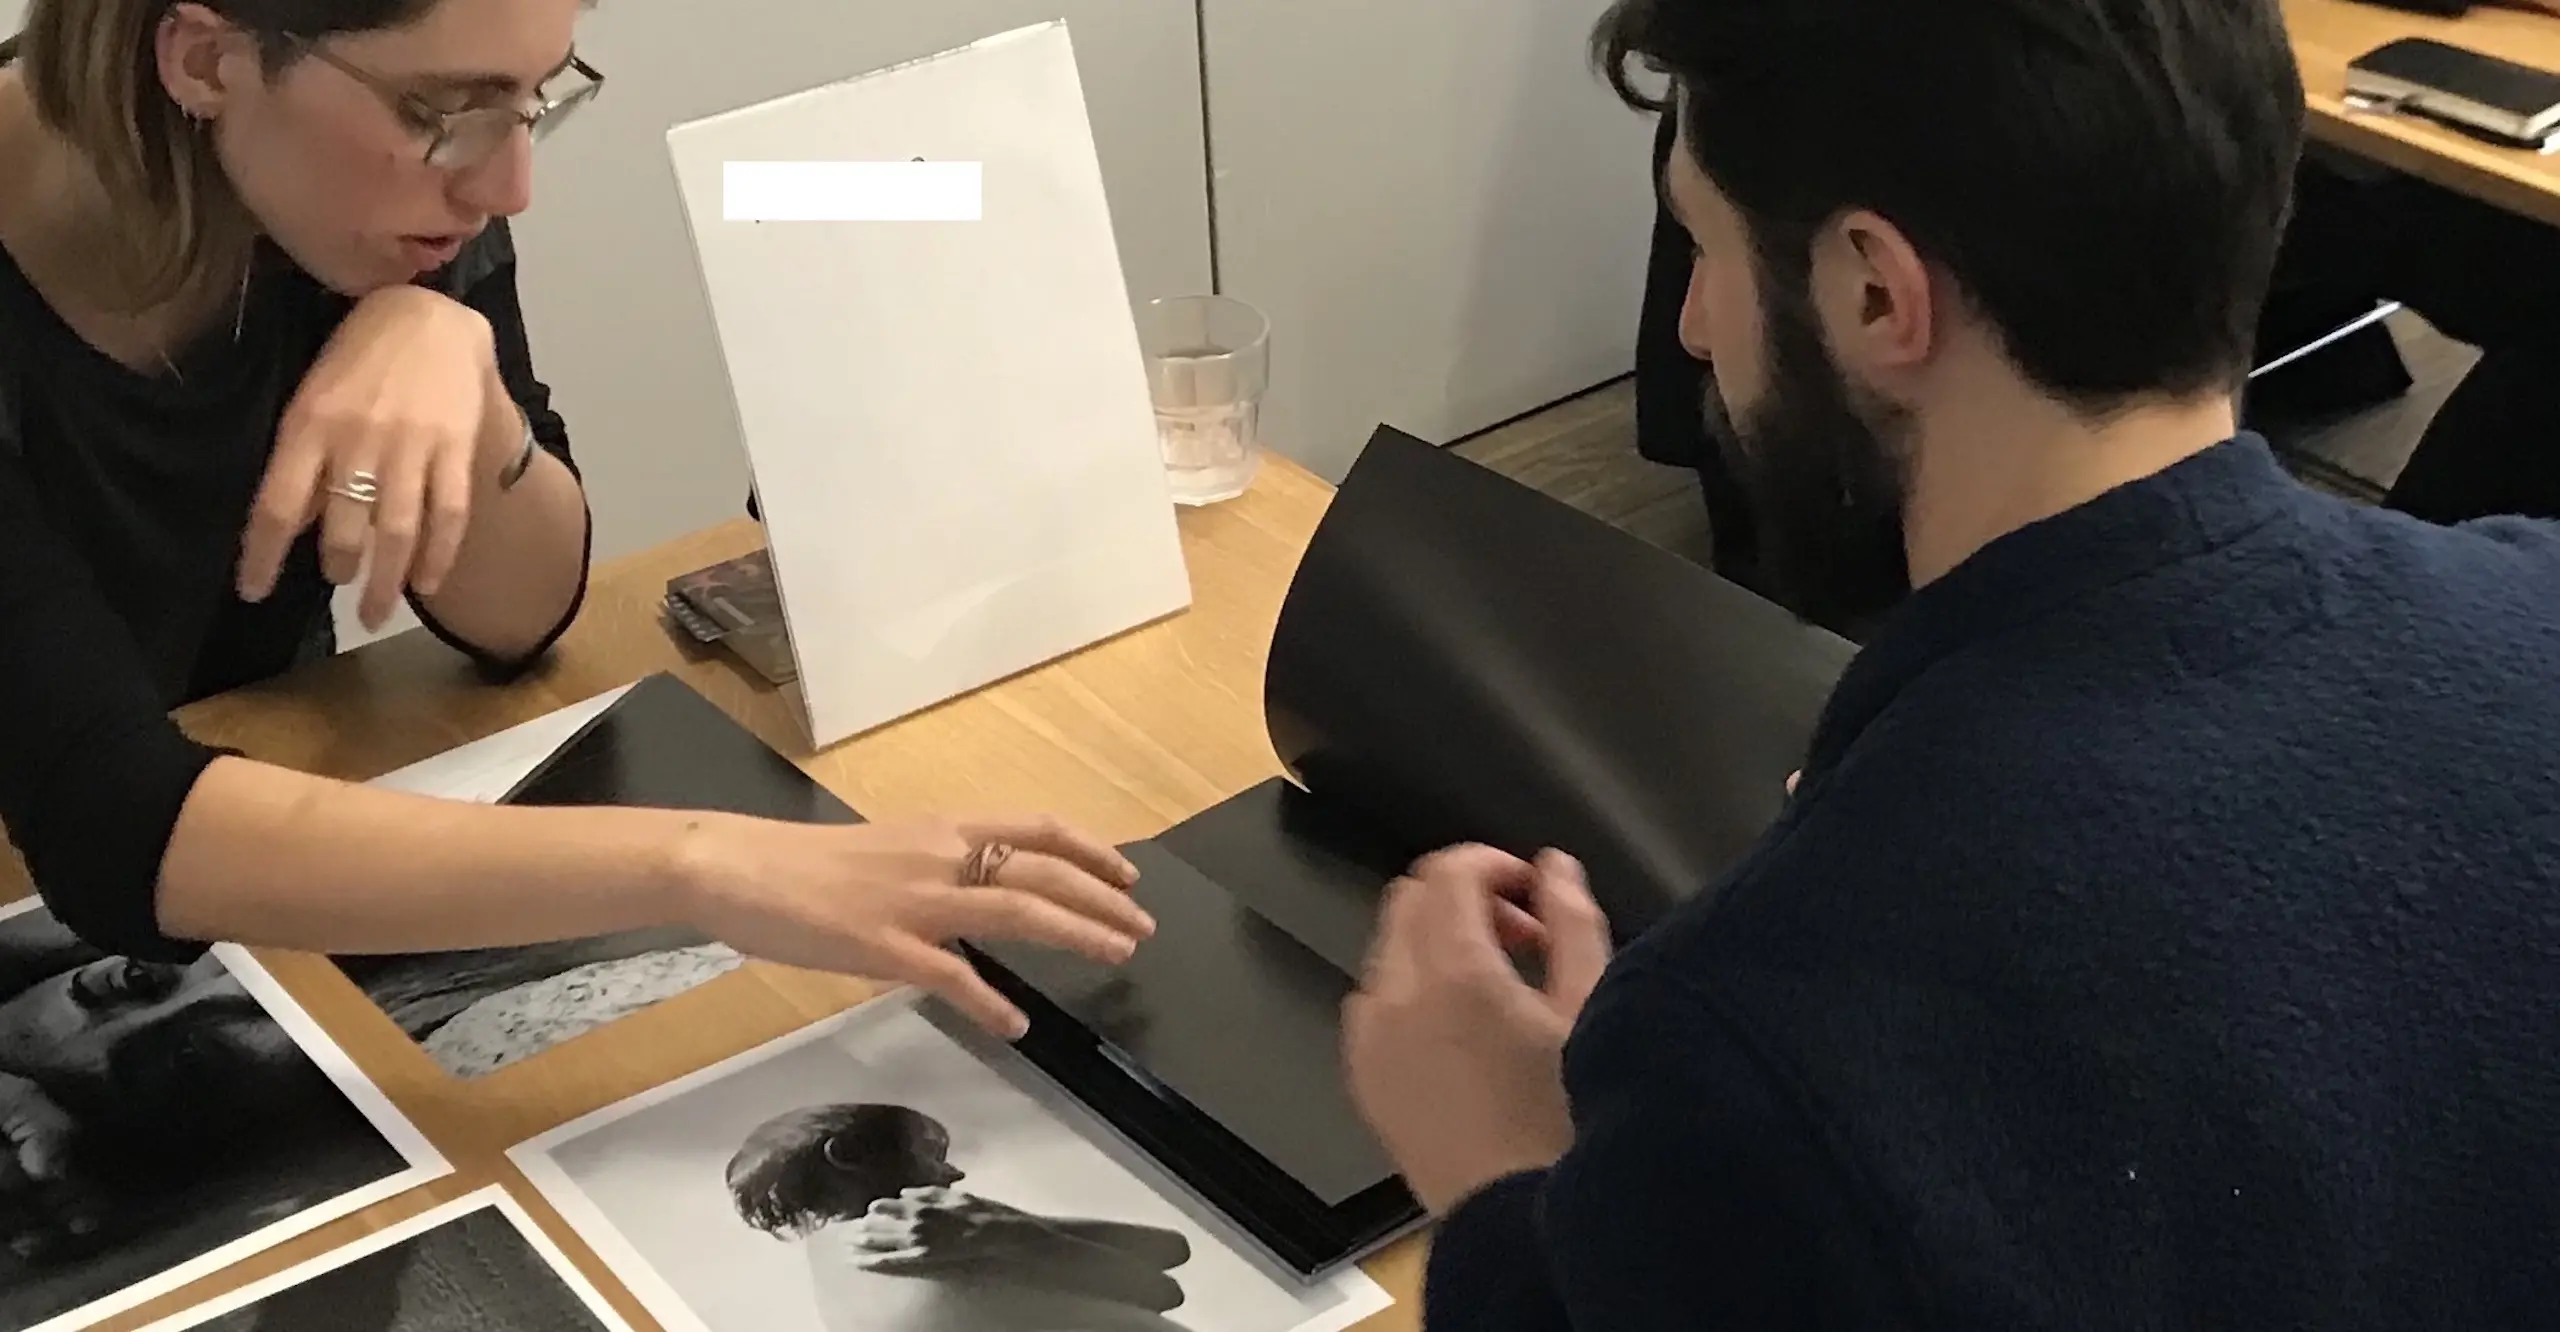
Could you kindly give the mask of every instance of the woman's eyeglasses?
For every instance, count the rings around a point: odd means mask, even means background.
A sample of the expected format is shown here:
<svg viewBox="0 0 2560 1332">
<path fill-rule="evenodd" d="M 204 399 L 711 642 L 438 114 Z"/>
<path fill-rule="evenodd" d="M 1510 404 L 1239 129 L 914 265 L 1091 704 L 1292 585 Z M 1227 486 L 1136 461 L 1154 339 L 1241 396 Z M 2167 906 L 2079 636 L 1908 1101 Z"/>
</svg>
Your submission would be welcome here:
<svg viewBox="0 0 2560 1332">
<path fill-rule="evenodd" d="M 385 101 L 406 126 L 426 139 L 424 158 L 428 165 L 443 169 L 467 169 L 486 161 L 505 146 L 520 126 L 538 140 L 547 136 L 568 114 L 595 97 L 604 84 L 604 76 L 573 52 L 564 71 L 580 81 L 562 93 L 541 92 L 532 107 L 495 105 L 446 110 L 344 59 L 313 40 L 298 40 L 300 47 L 372 90 Z"/>
</svg>

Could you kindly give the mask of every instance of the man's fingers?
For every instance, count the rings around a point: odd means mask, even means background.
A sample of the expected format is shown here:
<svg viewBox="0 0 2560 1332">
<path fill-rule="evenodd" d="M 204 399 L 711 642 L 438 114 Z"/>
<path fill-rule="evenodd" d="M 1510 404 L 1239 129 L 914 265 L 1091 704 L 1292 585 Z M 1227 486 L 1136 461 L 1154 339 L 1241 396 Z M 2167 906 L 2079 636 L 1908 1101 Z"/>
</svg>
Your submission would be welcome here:
<svg viewBox="0 0 2560 1332">
<path fill-rule="evenodd" d="M 1535 871 L 1509 854 L 1478 847 L 1443 853 L 1418 866 L 1411 916 L 1412 944 L 1417 960 L 1434 971 L 1453 976 L 1480 974 L 1497 969 L 1506 976 L 1513 974 L 1496 927 L 1496 908 L 1509 899 L 1527 896 Z"/>
<path fill-rule="evenodd" d="M 1098 878 L 1075 863 L 1041 851 L 1022 849 L 1007 859 L 995 877 L 997 886 L 1033 893 L 1068 910 L 1098 922 L 1114 932 L 1136 941 L 1151 937 L 1156 926 L 1152 918 L 1126 892 Z"/>
<path fill-rule="evenodd" d="M 950 950 L 917 940 L 905 940 L 888 948 L 888 959 L 895 974 L 880 979 L 908 982 L 944 1000 L 992 1035 L 1008 1041 L 1020 1039 L 1028 1030 L 1028 1018 L 981 977 L 965 958 Z"/>
<path fill-rule="evenodd" d="M 1790 795 L 1795 793 L 1802 775 L 1801 769 L 1790 773 L 1785 782 L 1785 792 Z"/>
<path fill-rule="evenodd" d="M 1496 936 L 1506 950 L 1515 952 L 1528 951 L 1544 952 L 1549 937 L 1545 926 L 1527 908 L 1506 899 L 1498 899 L 1492 906 Z"/>
<path fill-rule="evenodd" d="M 1420 880 L 1406 876 L 1390 883 L 1385 891 L 1363 966 L 1361 988 L 1373 993 L 1392 993 L 1411 983 L 1416 971 L 1413 944 L 1422 927 L 1417 922 L 1420 898 L 1428 890 Z"/>
<path fill-rule="evenodd" d="M 923 890 L 932 894 L 926 901 L 926 925 L 940 938 L 1007 938 L 1074 952 L 1106 965 L 1117 966 L 1129 960 L 1138 941 L 1131 936 L 1034 893 L 1004 886 L 960 888 L 938 885 Z"/>
<path fill-rule="evenodd" d="M 460 445 L 445 450 L 433 461 L 428 479 L 424 538 L 411 575 L 411 584 L 421 596 L 432 597 L 441 589 L 457 559 L 467 533 L 475 495 L 474 450 Z"/>
<path fill-rule="evenodd" d="M 1607 921 L 1591 895 L 1580 863 L 1560 852 L 1548 851 L 1539 856 L 1532 907 L 1547 932 L 1546 991 L 1565 1012 L 1578 1012 L 1600 980 L 1610 960 L 1612 948 Z"/>
<path fill-rule="evenodd" d="M 962 827 L 961 836 L 973 846 L 997 841 L 1021 850 L 1036 851 L 1069 862 L 1104 882 L 1126 888 L 1137 882 L 1137 868 L 1108 843 L 1056 819 L 1021 819 L 985 822 Z"/>
<path fill-rule="evenodd" d="M 1506 898 L 1525 900 L 1536 871 L 1527 861 L 1493 847 L 1479 844 L 1465 844 L 1439 851 L 1418 861 L 1410 871 L 1411 877 L 1429 882 L 1459 880 Z"/>
<path fill-rule="evenodd" d="M 1505 949 L 1533 946 L 1543 938 L 1544 929 L 1527 908 L 1538 870 L 1512 854 L 1489 846 L 1470 844 L 1450 848 L 1417 862 L 1412 876 L 1448 893 L 1443 908 L 1460 912 L 1470 900 L 1479 901 L 1496 942 Z M 1442 935 L 1445 940 L 1464 944 L 1469 960 L 1480 941 L 1476 930 L 1460 920 L 1456 936 Z"/>
</svg>

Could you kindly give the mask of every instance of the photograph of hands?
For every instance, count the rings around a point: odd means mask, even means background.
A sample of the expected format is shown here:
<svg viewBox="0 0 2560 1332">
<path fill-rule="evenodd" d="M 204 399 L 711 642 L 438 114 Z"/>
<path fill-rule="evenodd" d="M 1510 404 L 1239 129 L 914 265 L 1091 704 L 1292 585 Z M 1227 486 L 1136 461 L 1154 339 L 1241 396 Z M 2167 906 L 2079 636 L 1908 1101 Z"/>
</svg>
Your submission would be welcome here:
<svg viewBox="0 0 2560 1332">
<path fill-rule="evenodd" d="M 890 996 L 552 1131 L 511 1153 L 529 1180 L 665 1326 L 702 1332 L 1000 1332 L 1074 1328 L 1105 1332 L 1326 1332 L 1349 1327 L 1386 1304 L 1385 1292 L 1358 1272 L 1312 1286 L 1278 1273 L 1228 1236 L 1212 1212 L 1179 1204 L 1141 1156 L 1090 1125 L 1069 1099 L 960 1019 Z"/>
</svg>

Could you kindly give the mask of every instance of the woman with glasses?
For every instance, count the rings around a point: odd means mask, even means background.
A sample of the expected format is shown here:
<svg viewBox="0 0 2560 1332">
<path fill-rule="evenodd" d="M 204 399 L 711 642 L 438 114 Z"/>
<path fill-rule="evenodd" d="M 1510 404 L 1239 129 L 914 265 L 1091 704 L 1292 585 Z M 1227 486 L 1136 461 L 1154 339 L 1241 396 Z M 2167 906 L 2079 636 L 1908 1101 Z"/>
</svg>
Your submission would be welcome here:
<svg viewBox="0 0 2560 1332">
<path fill-rule="evenodd" d="M 197 745 L 167 715 L 184 701 L 273 675 L 330 647 L 332 588 L 361 582 L 361 615 L 377 623 L 404 597 L 437 635 L 501 678 L 536 662 L 576 613 L 587 578 L 589 515 L 564 428 L 530 359 L 504 220 L 529 204 L 532 142 L 593 98 L 603 78 L 571 50 L 582 0 L 34 0 L 24 31 L 0 53 L 0 820 L 57 916 L 101 949 L 142 958 L 184 957 L 207 939 L 366 955 L 493 947 L 677 924 L 703 930 L 753 956 L 929 985 L 999 1032 L 1023 1020 L 945 944 L 958 936 L 1025 937 L 1117 962 L 1152 926 L 1123 891 L 1135 872 L 1105 844 L 1053 824 L 938 820 L 824 828 L 661 810 L 489 808 L 321 780 Z"/>
</svg>

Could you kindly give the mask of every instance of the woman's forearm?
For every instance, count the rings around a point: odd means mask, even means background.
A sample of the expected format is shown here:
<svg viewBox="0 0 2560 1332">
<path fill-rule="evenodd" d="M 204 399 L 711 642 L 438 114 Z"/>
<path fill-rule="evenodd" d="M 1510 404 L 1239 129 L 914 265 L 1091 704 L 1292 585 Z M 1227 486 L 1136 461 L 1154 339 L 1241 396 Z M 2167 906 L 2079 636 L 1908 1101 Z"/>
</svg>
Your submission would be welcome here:
<svg viewBox="0 0 2560 1332">
<path fill-rule="evenodd" d="M 512 400 L 498 394 L 493 403 L 486 454 L 500 461 L 482 470 L 462 543 L 442 585 L 420 601 L 440 624 L 469 643 L 501 658 L 518 658 L 536 649 L 569 611 L 585 573 L 589 516 L 585 496 L 577 477 L 557 458 L 537 447 L 526 471 L 512 488 L 500 490 L 496 476 L 520 454 L 524 437 L 523 416 Z"/>
<path fill-rule="evenodd" d="M 338 782 L 227 756 L 207 767 L 186 801 L 162 863 L 157 905 L 160 929 L 176 939 L 236 942 L 330 953 L 398 953 L 543 942 L 688 921 L 690 886 L 682 869 L 686 838 L 711 816 L 651 809 L 484 806 Z"/>
</svg>

